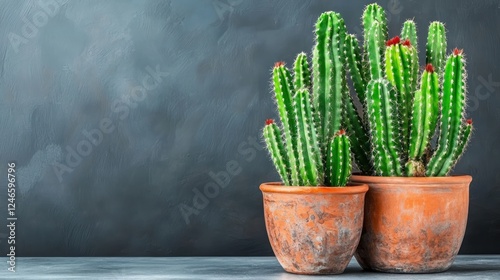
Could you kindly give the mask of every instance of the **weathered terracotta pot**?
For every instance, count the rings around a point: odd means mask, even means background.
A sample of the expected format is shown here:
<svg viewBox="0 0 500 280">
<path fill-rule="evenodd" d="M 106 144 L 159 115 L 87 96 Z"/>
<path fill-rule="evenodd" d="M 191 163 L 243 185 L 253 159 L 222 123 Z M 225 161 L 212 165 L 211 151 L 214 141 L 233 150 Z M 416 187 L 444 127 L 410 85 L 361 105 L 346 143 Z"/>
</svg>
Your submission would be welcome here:
<svg viewBox="0 0 500 280">
<path fill-rule="evenodd" d="M 364 199 L 368 186 L 364 184 L 356 184 L 346 187 L 297 187 L 283 186 L 279 183 L 265 183 L 260 186 L 263 196 L 265 220 L 269 239 L 273 250 L 279 262 L 286 272 L 301 274 L 338 274 L 344 271 L 352 257 L 358 244 L 362 232 Z"/>
<path fill-rule="evenodd" d="M 366 196 L 364 226 L 361 240 L 355 255 L 356 259 L 364 269 L 383 272 L 404 273 L 428 273 L 445 271 L 451 266 L 460 248 L 465 232 L 468 214 L 469 192 L 469 185 L 472 180 L 472 176 L 428 177 L 389 177 L 361 176 L 353 175 L 350 180 L 354 183 L 367 183 L 370 188 Z"/>
</svg>

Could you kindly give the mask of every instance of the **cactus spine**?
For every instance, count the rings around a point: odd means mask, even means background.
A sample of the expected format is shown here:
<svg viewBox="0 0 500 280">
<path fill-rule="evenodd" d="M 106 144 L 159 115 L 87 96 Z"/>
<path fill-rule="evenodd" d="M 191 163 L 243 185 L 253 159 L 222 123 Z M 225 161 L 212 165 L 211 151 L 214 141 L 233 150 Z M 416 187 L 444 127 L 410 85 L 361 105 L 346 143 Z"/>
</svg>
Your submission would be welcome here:
<svg viewBox="0 0 500 280">
<path fill-rule="evenodd" d="M 313 51 L 312 79 L 306 53 L 300 53 L 294 63 L 294 78 L 282 62 L 276 63 L 273 72 L 273 81 L 276 100 L 282 125 L 285 142 L 281 142 L 280 130 L 274 123 L 268 124 L 264 127 L 263 134 L 269 152 L 284 184 L 297 186 L 302 185 L 315 186 L 320 185 L 343 186 L 347 183 L 351 169 L 351 149 L 349 138 L 341 129 L 344 106 L 342 102 L 344 97 L 349 95 L 346 79 L 344 50 L 345 28 L 344 20 L 338 14 L 331 12 L 321 14 L 316 25 L 316 44 Z M 312 98 L 310 93 L 312 89 Z"/>
</svg>

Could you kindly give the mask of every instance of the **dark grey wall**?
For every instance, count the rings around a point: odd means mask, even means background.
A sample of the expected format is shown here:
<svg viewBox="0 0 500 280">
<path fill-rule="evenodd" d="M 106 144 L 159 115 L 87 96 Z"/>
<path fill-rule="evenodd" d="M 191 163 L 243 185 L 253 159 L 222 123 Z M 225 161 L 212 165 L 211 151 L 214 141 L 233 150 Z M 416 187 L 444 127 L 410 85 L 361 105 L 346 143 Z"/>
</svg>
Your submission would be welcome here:
<svg viewBox="0 0 500 280">
<path fill-rule="evenodd" d="M 1 1 L 0 6 L 0 174 L 2 189 L 0 193 L 0 218 L 5 222 L 7 197 L 6 186 L 7 161 L 17 162 L 17 254 L 27 256 L 148 255 L 271 255 L 264 226 L 259 184 L 279 178 L 259 141 L 259 133 L 265 119 L 277 116 L 269 87 L 270 68 L 275 61 L 283 60 L 291 64 L 296 53 L 311 50 L 313 42 L 313 24 L 322 11 L 333 10 L 343 13 L 350 32 L 360 32 L 359 19 L 366 1 L 258 0 L 86 1 L 42 1 L 42 7 L 35 1 Z M 476 129 L 473 142 L 454 172 L 471 174 L 474 178 L 470 192 L 470 218 L 461 253 L 500 253 L 500 173 L 497 169 L 500 156 L 500 70 L 497 65 L 500 58 L 500 0 L 468 1 L 392 1 L 379 1 L 388 11 L 391 35 L 396 35 L 405 19 L 414 17 L 420 28 L 420 46 L 424 46 L 428 22 L 438 19 L 447 23 L 450 50 L 456 46 L 464 49 L 468 60 L 469 115 L 474 119 Z M 7 250 L 5 226 L 0 227 L 0 247 L 3 253 Z M 197 193 L 206 189 L 210 197 L 202 199 Z M 216 187 L 215 175 L 220 181 L 224 188 Z"/>
</svg>

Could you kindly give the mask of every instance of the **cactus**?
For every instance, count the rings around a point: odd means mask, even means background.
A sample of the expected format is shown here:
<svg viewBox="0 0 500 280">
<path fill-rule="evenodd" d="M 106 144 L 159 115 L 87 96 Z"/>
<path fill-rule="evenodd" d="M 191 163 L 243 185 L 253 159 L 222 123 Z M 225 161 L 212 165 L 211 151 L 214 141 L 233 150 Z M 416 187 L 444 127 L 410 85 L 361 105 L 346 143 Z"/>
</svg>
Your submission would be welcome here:
<svg viewBox="0 0 500 280">
<path fill-rule="evenodd" d="M 284 146 L 282 139 L 282 134 L 280 130 L 277 126 L 272 119 L 268 119 L 264 128 L 263 133 L 267 148 L 270 153 L 271 157 L 282 180 L 285 185 L 290 185 L 290 177 L 289 173 L 290 171 L 290 167 L 287 155 Z"/>
<path fill-rule="evenodd" d="M 472 131 L 472 121 L 464 122 L 465 100 L 465 63 L 462 52 L 456 49 L 446 60 L 446 32 L 443 24 L 439 22 L 432 22 L 429 27 L 426 48 L 426 67 L 420 77 L 420 85 L 418 85 L 419 73 L 417 46 L 418 42 L 416 23 L 412 20 L 407 20 L 403 25 L 401 37 L 397 36 L 382 43 L 381 38 L 387 38 L 386 31 L 387 25 L 384 20 L 384 13 L 381 7 L 371 3 L 365 10 L 362 20 L 364 28 L 364 54 L 360 54 L 353 35 L 347 35 L 345 42 L 347 58 L 346 62 L 358 97 L 364 98 L 364 115 L 368 116 L 368 126 L 365 132 L 370 136 L 372 173 L 363 172 L 368 175 L 395 176 L 446 176 L 455 164 L 467 145 Z M 357 153 L 364 155 L 364 148 L 354 141 L 350 141 L 357 161 Z M 432 139 L 435 134 L 438 129 L 437 148 L 432 148 Z M 345 98 L 344 103 L 349 104 L 349 98 Z M 351 110 L 350 114 L 356 114 L 356 110 Z M 364 92 L 363 85 L 367 85 Z"/>
<path fill-rule="evenodd" d="M 373 46 L 378 46 L 378 50 L 382 56 L 383 54 L 383 44 L 387 41 L 388 37 L 388 33 L 387 20 L 385 13 L 382 7 L 374 3 L 374 4 L 367 5 L 363 13 L 362 20 L 364 31 L 364 49 L 367 50 L 370 44 Z M 377 33 L 375 37 L 371 32 L 374 25 L 379 25 L 373 31 Z M 369 53 L 365 53 L 365 58 L 365 62 L 368 62 L 368 57 L 366 57 Z M 372 41 L 376 39 L 376 42 Z M 370 60 L 371 63 L 374 60 Z M 379 76 L 374 78 L 380 78 Z"/>
<path fill-rule="evenodd" d="M 294 98 L 294 104 L 296 121 L 298 128 L 297 147 L 299 162 L 299 169 L 302 180 L 302 184 L 309 186 L 323 185 L 323 181 L 322 177 L 323 167 L 319 144 L 311 108 L 309 91 L 305 88 L 298 90 Z"/>
<path fill-rule="evenodd" d="M 401 33 L 401 38 L 404 40 L 409 40 L 412 46 L 416 49 L 418 49 L 418 41 L 416 23 L 412 20 L 408 20 L 404 22 L 403 27 Z"/>
<path fill-rule="evenodd" d="M 309 89 L 311 88 L 311 74 L 309 64 L 307 60 L 307 56 L 306 54 L 302 52 L 302 53 L 298 54 L 296 59 L 294 63 L 294 83 L 295 89 L 300 89 L 304 88 Z"/>
<path fill-rule="evenodd" d="M 328 12 L 322 14 L 319 18 L 316 25 L 316 44 L 313 51 L 313 102 L 318 121 L 318 136 L 321 143 L 328 143 L 328 141 L 341 127 L 341 105 L 344 87 L 343 86 L 346 78 L 344 64 L 343 43 L 345 36 L 345 26 L 344 21 L 338 13 Z M 322 153 L 325 155 L 326 145 L 322 144 Z"/>
<path fill-rule="evenodd" d="M 352 98 L 349 94 L 345 94 L 343 104 L 344 102 L 344 125 L 351 135 L 351 139 L 353 152 L 358 168 L 364 173 L 371 173 L 372 169 L 369 154 L 370 154 L 369 139 L 367 133 L 366 134 L 367 129 L 362 119 L 358 114 Z M 366 96 L 365 98 L 367 74 L 365 69 L 361 61 L 361 55 L 358 42 L 355 36 L 351 34 L 347 34 L 344 46 L 345 59 L 349 69 L 355 90 L 362 107 L 365 107 Z"/>
<path fill-rule="evenodd" d="M 383 37 L 383 27 L 378 21 L 374 21 L 368 32 L 368 42 L 366 43 L 367 57 L 369 62 L 368 64 L 370 79 L 379 79 L 384 77 L 383 72 L 383 66 L 382 62 L 383 54 L 382 52 L 384 44 L 381 40 Z"/>
<path fill-rule="evenodd" d="M 426 68 L 419 76 L 417 27 L 413 20 L 404 21 L 400 36 L 387 40 L 387 26 L 383 9 L 376 4 L 369 4 L 363 13 L 362 22 L 364 29 L 364 53 L 361 53 L 354 35 L 346 35 L 345 44 L 346 62 L 354 88 L 362 104 L 367 125 L 346 125 L 349 134 L 358 135 L 363 132 L 370 136 L 370 155 L 372 168 L 361 168 L 364 174 L 387 176 L 444 176 L 448 174 L 464 150 L 471 135 L 472 121 L 463 122 L 465 106 L 465 71 L 462 51 L 455 50 L 449 58 L 445 57 L 447 44 L 444 25 L 439 22 L 432 22 L 429 27 L 426 48 Z M 357 141 L 351 141 L 352 149 L 356 163 L 366 157 L 366 145 Z M 346 111 L 346 120 L 361 118 L 354 109 Z M 431 144 L 437 129 L 438 133 L 437 147 L 433 148 Z M 344 104 L 352 102 L 350 97 L 344 97 Z"/>
<path fill-rule="evenodd" d="M 372 131 L 373 161 L 375 169 L 377 175 L 384 176 L 402 176 L 401 163 L 401 155 L 397 141 L 401 138 L 399 123 L 397 120 L 398 116 L 396 102 L 391 101 L 396 98 L 395 90 L 391 88 L 388 81 L 384 79 L 379 79 L 370 81 L 367 87 L 367 112 L 369 116 L 370 131 Z"/>
<path fill-rule="evenodd" d="M 351 147 L 349 138 L 341 127 L 343 123 L 344 97 L 349 95 L 346 78 L 344 43 L 346 32 L 344 21 L 340 15 L 332 12 L 322 13 L 316 24 L 316 44 L 313 51 L 312 66 L 312 78 L 306 54 L 300 52 L 294 63 L 294 77 L 281 61 L 276 63 L 273 70 L 273 82 L 276 101 L 283 131 L 272 121 L 268 120 L 263 130 L 263 136 L 268 150 L 284 185 L 329 186 L 345 186 L 351 173 Z"/>
<path fill-rule="evenodd" d="M 446 62 L 445 71 L 443 81 L 442 104 L 440 122 L 440 131 L 437 149 L 429 161 L 426 173 L 429 176 L 443 176 L 447 174 L 456 160 L 458 150 L 462 143 L 467 141 L 464 133 L 466 125 L 462 123 L 465 103 L 465 62 L 461 50 L 455 49 Z"/>
<path fill-rule="evenodd" d="M 341 185 L 346 184 L 351 165 L 349 150 L 354 154 L 354 159 L 361 172 L 367 175 L 390 176 L 446 176 L 453 168 L 465 150 L 473 130 L 472 119 L 465 120 L 466 96 L 465 78 L 466 74 L 463 50 L 456 49 L 447 57 L 446 31 L 443 23 L 433 21 L 429 26 L 425 48 L 426 64 L 421 74 L 419 68 L 417 27 L 413 20 L 405 21 L 399 35 L 388 40 L 387 22 L 384 10 L 378 4 L 369 4 L 361 16 L 365 35 L 362 49 L 354 34 L 347 34 L 344 21 L 339 14 L 332 12 L 322 13 L 316 24 L 316 43 L 313 50 L 312 67 L 312 79 L 306 54 L 302 53 L 298 55 L 294 65 L 294 77 L 281 62 L 276 65 L 273 71 L 274 88 L 284 137 L 280 136 L 281 130 L 273 123 L 265 125 L 264 136 L 273 160 L 284 184 Z M 347 83 L 348 71 L 356 94 L 351 96 Z M 356 96 L 363 110 L 355 107 Z M 312 103 L 309 99 L 312 91 Z"/>
<path fill-rule="evenodd" d="M 397 36 L 392 39 L 387 41 L 385 55 L 385 66 L 386 76 L 390 83 L 394 86 L 398 93 L 396 99 L 398 104 L 398 108 L 401 133 L 400 146 L 401 144 L 401 150 L 406 150 L 408 149 L 410 118 L 413 95 L 413 81 L 417 79 L 413 75 L 414 65 L 418 65 L 418 60 L 416 62 L 413 54 L 415 51 L 408 39 L 401 43 L 400 38 Z"/>
<path fill-rule="evenodd" d="M 297 146 L 297 126 L 295 122 L 295 111 L 293 105 L 293 97 L 294 89 L 291 75 L 288 69 L 285 67 L 283 62 L 277 62 L 273 70 L 273 82 L 276 101 L 283 127 L 286 142 L 291 144 L 286 145 L 287 154 L 289 159 L 291 176 L 290 183 L 293 185 L 300 185 L 301 183 L 299 179 L 298 168 L 298 156 L 297 151 L 292 148 Z"/>
<path fill-rule="evenodd" d="M 361 54 L 359 44 L 354 34 L 347 34 L 345 42 L 345 49 L 346 59 L 351 76 L 353 83 L 355 91 L 360 101 L 363 106 L 365 105 L 365 96 L 367 75 L 362 63 L 361 58 Z"/>
<path fill-rule="evenodd" d="M 347 181 L 351 172 L 352 167 L 351 162 L 351 149 L 349 140 L 346 135 L 344 130 L 340 130 L 333 138 L 330 142 L 328 146 L 328 151 L 326 163 L 326 171 L 328 174 L 329 182 L 327 182 L 328 185 L 337 186 L 342 186 L 346 185 Z"/>
<path fill-rule="evenodd" d="M 437 71 L 441 72 L 444 65 L 445 60 L 447 43 L 446 40 L 445 28 L 443 23 L 435 21 L 430 24 L 428 34 L 426 49 L 426 64 L 432 64 L 437 70 Z"/>
<path fill-rule="evenodd" d="M 409 155 L 410 163 L 408 173 L 411 176 L 422 176 L 424 171 L 423 166 L 423 157 L 428 147 L 437 125 L 437 118 L 439 111 L 439 80 L 436 72 L 431 64 L 427 64 L 426 68 L 422 75 L 420 89 L 415 94 L 413 109 L 413 116 L 411 124 Z"/>
</svg>

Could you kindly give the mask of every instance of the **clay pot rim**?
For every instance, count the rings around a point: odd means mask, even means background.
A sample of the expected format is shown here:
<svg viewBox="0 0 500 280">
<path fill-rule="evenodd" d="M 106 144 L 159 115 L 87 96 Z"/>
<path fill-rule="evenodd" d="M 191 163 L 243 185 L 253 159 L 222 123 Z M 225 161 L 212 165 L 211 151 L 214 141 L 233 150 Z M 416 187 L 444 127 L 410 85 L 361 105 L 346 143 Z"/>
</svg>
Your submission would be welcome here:
<svg viewBox="0 0 500 280">
<path fill-rule="evenodd" d="M 350 183 L 346 186 L 341 187 L 335 186 L 285 186 L 280 182 L 270 182 L 266 183 L 262 183 L 259 188 L 263 193 L 278 193 L 301 194 L 316 194 L 320 195 L 331 194 L 353 194 L 366 193 L 369 188 L 367 184 L 361 183 Z"/>
<path fill-rule="evenodd" d="M 385 186 L 395 185 L 399 186 L 404 185 L 414 185 L 420 187 L 434 187 L 437 185 L 446 185 L 448 188 L 451 185 L 458 187 L 464 184 L 469 185 L 472 180 L 472 176 L 468 175 L 455 175 L 451 176 L 431 177 L 398 177 L 380 176 L 358 175 L 353 174 L 350 179 L 351 181 L 356 183 L 377 184 L 382 184 Z"/>
</svg>

